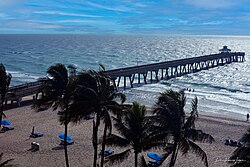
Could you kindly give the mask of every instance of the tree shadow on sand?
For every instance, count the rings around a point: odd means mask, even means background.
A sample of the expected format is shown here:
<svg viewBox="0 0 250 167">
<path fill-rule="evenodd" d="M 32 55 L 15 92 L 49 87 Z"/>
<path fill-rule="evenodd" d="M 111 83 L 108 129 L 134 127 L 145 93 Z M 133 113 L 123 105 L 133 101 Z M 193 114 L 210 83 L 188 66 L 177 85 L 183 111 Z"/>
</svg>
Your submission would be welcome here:
<svg viewBox="0 0 250 167">
<path fill-rule="evenodd" d="M 20 107 L 30 106 L 29 105 L 33 104 L 34 101 L 32 99 L 30 100 L 24 100 L 21 102 L 21 106 L 17 106 L 19 105 L 15 103 L 11 104 L 9 103 L 4 106 L 4 109 L 5 111 L 8 110 Z"/>
<path fill-rule="evenodd" d="M 63 150 L 65 148 L 62 146 L 55 146 L 57 147 L 53 147 L 52 150 Z"/>
</svg>

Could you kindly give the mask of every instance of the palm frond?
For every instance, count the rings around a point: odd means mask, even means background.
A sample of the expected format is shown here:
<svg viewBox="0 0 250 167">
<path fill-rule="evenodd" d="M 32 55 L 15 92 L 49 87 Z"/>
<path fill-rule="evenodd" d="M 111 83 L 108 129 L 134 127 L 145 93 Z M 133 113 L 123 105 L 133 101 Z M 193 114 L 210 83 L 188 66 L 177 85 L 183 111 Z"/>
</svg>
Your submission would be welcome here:
<svg viewBox="0 0 250 167">
<path fill-rule="evenodd" d="M 183 155 L 187 154 L 190 149 L 189 143 L 188 140 L 187 140 L 184 138 L 182 138 L 179 143 L 179 149 L 181 149 Z"/>
<path fill-rule="evenodd" d="M 126 97 L 125 94 L 121 93 L 115 93 L 115 98 L 119 98 L 122 104 L 126 101 Z"/>
<path fill-rule="evenodd" d="M 107 158 L 106 156 L 106 162 L 110 164 L 120 163 L 124 161 L 124 160 L 128 158 L 131 153 L 131 149 L 127 149 L 129 150 L 126 150 L 120 153 L 108 156 Z"/>
<path fill-rule="evenodd" d="M 198 106 L 198 99 L 195 95 L 195 97 L 192 101 L 191 103 L 192 105 L 192 110 L 190 114 L 193 116 L 198 117 L 198 108 L 197 110 Z"/>
<path fill-rule="evenodd" d="M 143 155 L 141 155 L 139 161 L 139 166 L 142 167 L 148 167 L 147 163 Z"/>
<path fill-rule="evenodd" d="M 190 151 L 191 151 L 202 158 L 202 161 L 204 161 L 205 166 L 208 167 L 208 162 L 206 153 L 197 145 L 193 142 L 189 140 L 188 143 L 189 141 Z"/>
<path fill-rule="evenodd" d="M 241 139 L 242 142 L 246 142 L 250 143 L 250 128 L 248 128 L 247 131 L 248 132 L 244 134 Z"/>
<path fill-rule="evenodd" d="M 198 109 L 197 111 L 198 100 L 196 96 L 192 101 L 192 110 L 189 117 L 188 118 L 184 125 L 184 129 L 196 128 L 195 127 L 195 121 L 198 116 Z"/>
<path fill-rule="evenodd" d="M 248 164 L 249 167 L 250 164 L 250 147 L 240 147 L 235 150 L 230 158 L 230 160 L 233 160 L 229 162 L 234 163 L 238 163 L 236 164 L 240 166 L 241 164 L 242 166 L 246 164 Z M 239 160 L 238 161 L 238 162 L 235 161 Z"/>
<path fill-rule="evenodd" d="M 134 133 L 132 132 L 130 128 L 125 125 L 126 124 L 129 122 L 126 120 L 125 119 L 125 123 L 118 119 L 113 117 L 115 123 L 114 124 L 115 128 L 117 129 L 119 134 L 129 140 L 132 140 L 136 138 Z M 131 122 L 130 123 L 131 125 Z"/>
<path fill-rule="evenodd" d="M 143 140 L 141 142 L 143 146 L 143 151 L 148 150 L 152 148 L 156 148 L 155 149 L 164 147 L 164 145 L 165 147 L 168 140 L 168 136 L 169 132 L 165 131 L 157 131 L 157 129 L 153 131 L 152 131 L 149 133 L 148 134 L 144 133 L 143 138 Z"/>
<path fill-rule="evenodd" d="M 156 104 L 156 108 L 155 112 L 157 115 L 169 117 L 169 116 L 174 119 L 179 119 L 181 115 L 181 111 L 180 108 L 181 108 L 179 104 L 180 103 L 179 101 L 181 100 L 175 99 L 180 97 L 180 96 L 177 91 L 177 95 L 175 91 L 175 94 L 171 89 L 170 94 L 166 94 L 164 91 L 158 99 L 157 103 Z"/>
<path fill-rule="evenodd" d="M 112 124 L 111 117 L 109 113 L 109 110 L 104 106 L 103 105 L 102 112 L 100 113 L 100 117 L 103 121 L 103 122 L 107 127 L 110 133 L 112 132 Z"/>
<path fill-rule="evenodd" d="M 105 66 L 103 64 L 99 63 L 99 71 L 105 71 Z"/>
<path fill-rule="evenodd" d="M 49 68 L 47 71 L 48 74 L 53 78 L 53 82 L 52 82 L 54 89 L 55 87 L 58 91 L 60 90 L 64 90 L 64 89 L 68 83 L 68 72 L 66 68 L 63 64 L 57 63 L 59 64 L 56 64 L 50 67 Z"/>
<path fill-rule="evenodd" d="M 201 130 L 191 129 L 186 129 L 185 132 L 184 136 L 194 141 L 204 142 L 207 143 L 211 143 L 215 141 L 213 137 L 209 134 L 205 133 Z"/>
<path fill-rule="evenodd" d="M 243 146 L 236 149 L 231 156 L 230 159 L 229 163 L 233 164 L 232 165 L 232 167 L 246 167 L 250 166 L 250 147 L 243 145 Z M 246 133 L 242 136 L 241 141 L 245 143 L 246 144 L 248 144 L 250 141 L 250 128 L 248 128 Z"/>
<path fill-rule="evenodd" d="M 178 100 L 179 106 L 181 108 L 179 108 L 181 112 L 183 118 L 184 115 L 185 117 L 184 107 L 186 104 L 186 96 L 184 90 L 183 89 L 179 91 L 180 97 Z"/>
<path fill-rule="evenodd" d="M 119 136 L 114 134 L 110 134 L 107 138 L 106 141 L 106 145 L 111 146 L 122 147 L 126 147 L 130 145 L 130 142 L 126 139 L 123 138 Z"/>
<path fill-rule="evenodd" d="M 191 129 L 195 128 L 195 116 L 191 115 L 190 115 L 187 120 L 184 124 L 183 129 Z"/>
<path fill-rule="evenodd" d="M 84 85 L 84 87 L 93 89 L 96 92 L 98 92 L 97 78 L 94 76 L 97 75 L 93 72 L 89 70 L 90 71 L 82 71 L 78 74 L 77 81 L 78 85 L 81 85 L 83 87 Z"/>
</svg>

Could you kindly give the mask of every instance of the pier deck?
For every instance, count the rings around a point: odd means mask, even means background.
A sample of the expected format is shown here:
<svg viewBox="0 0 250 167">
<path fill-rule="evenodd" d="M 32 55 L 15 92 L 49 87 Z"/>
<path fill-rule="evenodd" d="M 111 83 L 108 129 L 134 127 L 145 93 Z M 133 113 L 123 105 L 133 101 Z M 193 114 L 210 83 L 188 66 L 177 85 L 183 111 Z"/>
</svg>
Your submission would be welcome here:
<svg viewBox="0 0 250 167">
<path fill-rule="evenodd" d="M 193 73 L 215 67 L 220 66 L 234 62 L 241 62 L 245 61 L 245 52 L 223 52 L 221 53 L 189 58 L 182 59 L 162 62 L 158 63 L 148 64 L 137 66 L 116 69 L 110 70 L 104 72 L 112 78 L 113 83 L 118 88 L 123 79 L 123 86 L 124 90 L 129 84 L 132 89 L 136 80 L 139 85 L 142 79 L 145 84 L 149 82 L 158 81 L 164 79 L 168 79 L 181 76 L 187 74 Z M 21 101 L 22 97 L 33 95 L 37 95 L 39 89 L 42 84 L 43 83 L 39 81 L 35 81 L 37 82 L 32 82 L 15 86 L 9 88 L 9 92 L 6 98 L 6 102 L 9 101 L 17 101 L 19 106 Z M 127 78 L 129 83 L 127 84 Z"/>
<path fill-rule="evenodd" d="M 136 76 L 138 84 L 140 84 L 142 79 L 146 85 L 148 81 L 153 82 L 153 80 L 158 81 L 164 79 L 168 79 L 181 76 L 187 74 L 196 72 L 207 69 L 232 63 L 233 62 L 241 62 L 245 61 L 245 52 L 223 52 L 221 53 L 202 56 L 182 59 L 162 62 L 137 66 L 130 67 L 111 70 L 106 71 L 106 75 L 107 73 L 113 79 L 113 83 L 118 87 L 119 87 L 121 79 L 123 80 L 123 86 L 125 90 L 127 86 L 127 78 L 129 81 L 130 87 L 133 88 L 133 84 Z"/>
</svg>

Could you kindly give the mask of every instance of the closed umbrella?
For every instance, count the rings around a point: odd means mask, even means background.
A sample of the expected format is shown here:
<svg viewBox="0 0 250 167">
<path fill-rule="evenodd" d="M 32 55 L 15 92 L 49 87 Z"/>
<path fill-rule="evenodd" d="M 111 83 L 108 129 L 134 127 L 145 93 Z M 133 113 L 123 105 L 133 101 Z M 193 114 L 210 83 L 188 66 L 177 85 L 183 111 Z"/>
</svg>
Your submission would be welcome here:
<svg viewBox="0 0 250 167">
<path fill-rule="evenodd" d="M 61 139 L 64 139 L 65 134 L 60 134 L 57 136 Z M 67 135 L 66 140 L 72 140 L 71 136 L 69 135 Z"/>
<path fill-rule="evenodd" d="M 7 126 L 5 125 L 10 125 L 12 123 L 10 121 L 6 120 L 2 120 L 1 123 L 2 125 Z"/>
<path fill-rule="evenodd" d="M 160 156 L 157 154 L 153 152 L 148 152 L 147 155 L 148 157 L 154 160 L 159 161 L 162 159 L 161 156 Z"/>
</svg>

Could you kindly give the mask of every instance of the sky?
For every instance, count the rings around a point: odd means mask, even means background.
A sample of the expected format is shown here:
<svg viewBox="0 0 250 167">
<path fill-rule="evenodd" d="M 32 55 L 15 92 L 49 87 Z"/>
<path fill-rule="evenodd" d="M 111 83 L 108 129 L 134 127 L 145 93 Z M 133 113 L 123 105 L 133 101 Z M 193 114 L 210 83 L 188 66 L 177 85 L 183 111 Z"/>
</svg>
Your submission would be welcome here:
<svg viewBox="0 0 250 167">
<path fill-rule="evenodd" d="M 250 35 L 250 0 L 0 0 L 0 34 L 89 34 L 139 34 L 184 35 Z"/>
</svg>

